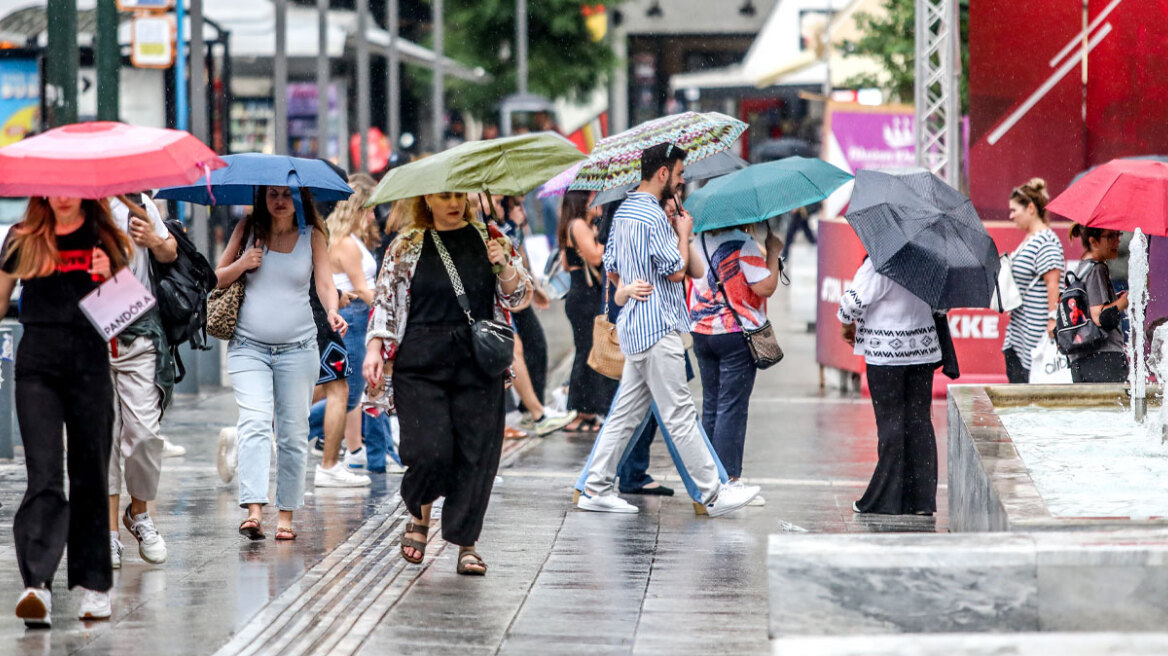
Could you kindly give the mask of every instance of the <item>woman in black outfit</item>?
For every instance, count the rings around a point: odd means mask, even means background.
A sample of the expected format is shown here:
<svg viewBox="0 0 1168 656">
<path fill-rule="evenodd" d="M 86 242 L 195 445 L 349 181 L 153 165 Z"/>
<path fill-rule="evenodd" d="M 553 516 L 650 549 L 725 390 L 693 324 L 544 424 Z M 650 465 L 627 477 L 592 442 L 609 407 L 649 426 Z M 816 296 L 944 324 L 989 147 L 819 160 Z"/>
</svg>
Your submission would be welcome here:
<svg viewBox="0 0 1168 656">
<path fill-rule="evenodd" d="M 133 245 L 116 227 L 103 201 L 55 198 L 31 198 L 23 222 L 12 228 L 4 244 L 0 277 L 0 317 L 6 310 L 16 281 L 23 281 L 19 320 L 26 327 L 15 358 L 16 409 L 24 445 L 28 480 L 26 492 L 13 522 L 17 560 L 25 587 L 15 611 L 30 627 L 51 625 L 51 586 L 63 553 L 68 548 L 68 588 L 81 587 L 80 619 L 107 619 L 111 614 L 109 592 L 112 582 L 108 520 L 107 480 L 113 428 L 113 390 L 106 342 L 81 311 L 78 302 L 114 272 L 126 266 Z M 65 497 L 63 426 L 67 429 L 69 496 Z"/>
<path fill-rule="evenodd" d="M 604 246 L 596 241 L 595 220 L 600 216 L 601 208 L 589 208 L 591 193 L 583 191 L 568 191 L 564 197 L 556 238 L 561 245 L 564 269 L 570 273 L 571 283 L 565 302 L 565 310 L 572 328 L 575 353 L 570 379 L 567 409 L 579 412 L 577 422 L 568 426 L 566 430 L 595 433 L 599 431 L 598 415 L 607 414 L 620 382 L 599 374 L 587 364 L 593 341 L 593 322 L 604 306 L 604 281 L 602 261 Z"/>
</svg>

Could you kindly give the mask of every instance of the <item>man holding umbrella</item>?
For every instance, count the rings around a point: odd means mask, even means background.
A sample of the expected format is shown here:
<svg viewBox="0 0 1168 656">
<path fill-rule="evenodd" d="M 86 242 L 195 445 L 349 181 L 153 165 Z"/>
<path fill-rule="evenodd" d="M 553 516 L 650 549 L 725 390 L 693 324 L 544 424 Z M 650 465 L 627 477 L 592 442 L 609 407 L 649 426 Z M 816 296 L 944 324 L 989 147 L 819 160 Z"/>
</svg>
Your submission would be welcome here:
<svg viewBox="0 0 1168 656">
<path fill-rule="evenodd" d="M 615 215 L 603 261 L 611 279 L 618 285 L 627 280 L 632 302 L 618 317 L 617 330 L 621 348 L 626 357 L 621 387 L 609 417 L 597 441 L 584 492 L 577 505 L 583 510 L 636 514 L 637 508 L 615 495 L 612 484 L 623 452 L 652 402 L 656 402 L 666 428 L 673 437 L 677 452 L 699 491 L 709 516 L 720 516 L 747 505 L 760 491 L 757 486 L 722 487 L 719 480 L 718 466 L 706 446 L 698 426 L 694 402 L 685 381 L 684 354 L 681 333 L 689 328 L 682 282 L 686 274 L 693 221 L 685 211 L 680 212 L 672 228 L 661 207 L 662 199 L 673 197 L 675 188 L 682 182 L 686 152 L 672 143 L 660 143 L 644 150 L 641 159 L 641 181 Z"/>
</svg>

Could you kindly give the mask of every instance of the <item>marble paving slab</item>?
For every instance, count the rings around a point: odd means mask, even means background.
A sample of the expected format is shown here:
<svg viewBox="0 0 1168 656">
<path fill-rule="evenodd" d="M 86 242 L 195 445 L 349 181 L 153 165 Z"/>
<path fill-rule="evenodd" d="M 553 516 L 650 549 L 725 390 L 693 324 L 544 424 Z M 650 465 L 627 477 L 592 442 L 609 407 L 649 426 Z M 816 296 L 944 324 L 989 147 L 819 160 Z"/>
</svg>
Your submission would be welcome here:
<svg viewBox="0 0 1168 656">
<path fill-rule="evenodd" d="M 1073 654 L 1077 656 L 1162 655 L 1168 653 L 1168 633 L 1068 633 L 963 634 L 901 635 L 896 636 L 876 635 L 837 637 L 802 637 L 784 638 L 772 641 L 772 655 L 777 656 L 1047 656 L 1059 654 Z"/>
</svg>

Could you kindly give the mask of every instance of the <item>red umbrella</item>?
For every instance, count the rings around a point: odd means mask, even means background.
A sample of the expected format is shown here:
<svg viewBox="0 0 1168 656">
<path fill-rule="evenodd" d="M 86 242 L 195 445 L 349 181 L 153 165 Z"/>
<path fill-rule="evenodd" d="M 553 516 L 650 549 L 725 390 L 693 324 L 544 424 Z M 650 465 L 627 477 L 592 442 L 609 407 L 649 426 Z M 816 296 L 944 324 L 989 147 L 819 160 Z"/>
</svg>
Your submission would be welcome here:
<svg viewBox="0 0 1168 656">
<path fill-rule="evenodd" d="M 96 199 L 155 188 L 192 184 L 208 171 L 227 166 L 213 151 L 189 133 L 177 130 L 138 127 L 116 122 L 88 122 L 59 127 L 0 149 L 0 196 L 55 196 Z"/>
<path fill-rule="evenodd" d="M 1100 166 L 1088 173 L 1048 204 L 1048 210 L 1086 226 L 1133 232 L 1138 226 L 1145 234 L 1168 236 L 1168 163 L 1151 160 L 1117 159 Z"/>
</svg>

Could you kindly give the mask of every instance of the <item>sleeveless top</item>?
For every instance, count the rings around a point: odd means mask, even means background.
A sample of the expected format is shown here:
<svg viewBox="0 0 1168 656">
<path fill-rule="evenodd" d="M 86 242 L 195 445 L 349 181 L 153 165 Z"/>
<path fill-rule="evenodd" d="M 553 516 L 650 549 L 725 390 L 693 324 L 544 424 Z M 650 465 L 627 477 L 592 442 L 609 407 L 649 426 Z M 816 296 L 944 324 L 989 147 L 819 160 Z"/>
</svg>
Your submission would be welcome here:
<svg viewBox="0 0 1168 656">
<path fill-rule="evenodd" d="M 299 235 L 294 248 L 290 253 L 282 253 L 265 248 L 263 262 L 258 269 L 246 275 L 244 299 L 239 314 L 236 334 L 244 338 L 266 344 L 289 344 L 315 337 L 317 331 L 309 301 L 309 291 L 313 270 L 311 240 L 311 230 Z"/>
<path fill-rule="evenodd" d="M 354 234 L 350 236 L 357 244 L 361 252 L 361 258 L 362 272 L 366 281 L 366 285 L 371 291 L 376 285 L 377 264 L 373 255 L 359 237 Z M 339 273 L 333 273 L 334 285 L 339 292 L 349 292 L 356 291 L 347 273 L 341 272 Z"/>
</svg>

